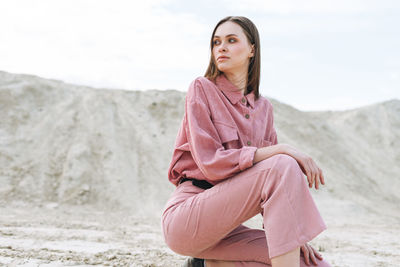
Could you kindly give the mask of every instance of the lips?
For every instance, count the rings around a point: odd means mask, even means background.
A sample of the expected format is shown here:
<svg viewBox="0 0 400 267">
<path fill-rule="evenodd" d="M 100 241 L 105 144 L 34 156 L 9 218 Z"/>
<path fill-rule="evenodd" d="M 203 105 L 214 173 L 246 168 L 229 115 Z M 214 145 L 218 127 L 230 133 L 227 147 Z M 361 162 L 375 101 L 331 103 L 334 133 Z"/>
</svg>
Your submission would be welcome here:
<svg viewBox="0 0 400 267">
<path fill-rule="evenodd" d="M 229 59 L 230 58 L 225 56 L 221 56 L 217 58 L 217 62 L 219 60 Z"/>
</svg>

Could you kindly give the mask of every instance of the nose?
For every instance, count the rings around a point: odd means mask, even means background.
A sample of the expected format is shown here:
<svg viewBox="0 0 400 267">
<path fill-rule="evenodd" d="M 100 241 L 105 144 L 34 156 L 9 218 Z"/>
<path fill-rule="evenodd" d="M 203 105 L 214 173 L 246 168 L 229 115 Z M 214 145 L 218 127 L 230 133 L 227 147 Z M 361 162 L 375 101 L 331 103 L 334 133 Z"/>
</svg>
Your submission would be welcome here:
<svg viewBox="0 0 400 267">
<path fill-rule="evenodd" d="M 218 50 L 219 51 L 226 51 L 226 47 L 225 42 L 222 42 L 219 47 Z"/>
</svg>

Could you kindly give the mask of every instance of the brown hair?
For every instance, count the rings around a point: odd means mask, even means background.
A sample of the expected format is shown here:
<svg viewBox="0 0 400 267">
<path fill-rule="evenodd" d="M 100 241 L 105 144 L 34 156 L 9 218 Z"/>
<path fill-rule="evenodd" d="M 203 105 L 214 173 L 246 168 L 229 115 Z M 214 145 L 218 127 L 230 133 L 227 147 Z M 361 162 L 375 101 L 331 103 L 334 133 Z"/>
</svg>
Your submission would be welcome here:
<svg viewBox="0 0 400 267">
<path fill-rule="evenodd" d="M 249 43 L 254 46 L 254 56 L 250 60 L 248 69 L 247 86 L 246 90 L 244 93 L 245 95 L 253 91 L 254 91 L 256 101 L 259 97 L 260 70 L 260 40 L 257 28 L 252 21 L 245 17 L 241 16 L 228 16 L 219 21 L 215 27 L 212 33 L 210 45 L 211 52 L 211 56 L 210 60 L 209 65 L 204 76 L 205 77 L 215 82 L 216 77 L 222 73 L 216 66 L 214 57 L 212 52 L 214 44 L 213 39 L 216 31 L 219 26 L 225 22 L 231 21 L 239 25 L 242 29 L 246 36 Z"/>
</svg>

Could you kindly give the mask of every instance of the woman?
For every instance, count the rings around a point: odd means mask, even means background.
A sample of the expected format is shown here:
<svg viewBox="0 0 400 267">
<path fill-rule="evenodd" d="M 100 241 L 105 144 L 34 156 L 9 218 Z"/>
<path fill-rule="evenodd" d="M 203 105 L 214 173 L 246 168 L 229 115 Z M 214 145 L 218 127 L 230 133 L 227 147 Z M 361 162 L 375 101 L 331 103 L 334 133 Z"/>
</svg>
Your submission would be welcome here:
<svg viewBox="0 0 400 267">
<path fill-rule="evenodd" d="M 194 257 L 187 260 L 184 266 L 256 266 L 291 267 L 311 265 L 322 266 L 330 266 L 313 247 L 306 244 L 326 228 L 308 189 L 314 185 L 317 190 L 320 184 L 325 184 L 322 171 L 310 157 L 287 144 L 278 144 L 276 132 L 273 125 L 273 112 L 271 103 L 259 94 L 260 64 L 260 44 L 258 32 L 254 24 L 246 17 L 230 16 L 221 20 L 214 29 L 211 40 L 211 58 L 205 77 L 198 77 L 191 83 L 186 96 L 185 113 L 176 141 L 172 159 L 168 173 L 168 179 L 177 187 L 165 206 L 162 218 L 163 233 L 168 246 L 177 253 Z M 258 214 L 263 216 L 263 230 L 246 228 L 242 223 Z M 303 174 L 307 176 L 308 185 Z"/>
</svg>

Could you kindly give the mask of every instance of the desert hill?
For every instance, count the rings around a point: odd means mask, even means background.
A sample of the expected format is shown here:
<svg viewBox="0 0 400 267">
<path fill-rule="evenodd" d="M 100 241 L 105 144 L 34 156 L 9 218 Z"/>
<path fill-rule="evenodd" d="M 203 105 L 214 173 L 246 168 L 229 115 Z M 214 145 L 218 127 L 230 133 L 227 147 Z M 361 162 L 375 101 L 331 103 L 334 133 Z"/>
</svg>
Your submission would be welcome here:
<svg viewBox="0 0 400 267">
<path fill-rule="evenodd" d="M 183 116 L 185 93 L 173 90 L 161 91 L 157 90 L 139 91 L 96 89 L 33 76 L 0 72 L 0 204 L 29 203 L 36 205 L 89 205 L 99 209 L 124 209 L 134 214 L 153 215 L 158 216 L 166 200 L 174 187 L 168 181 L 166 176 L 176 135 Z M 356 218 L 376 218 L 383 216 L 389 220 L 400 221 L 400 121 L 400 100 L 394 100 L 345 111 L 303 112 L 269 97 L 274 107 L 275 121 L 279 142 L 292 144 L 312 156 L 324 171 L 327 183 L 320 191 L 312 190 L 323 215 L 333 219 L 342 214 L 352 214 Z"/>
</svg>

